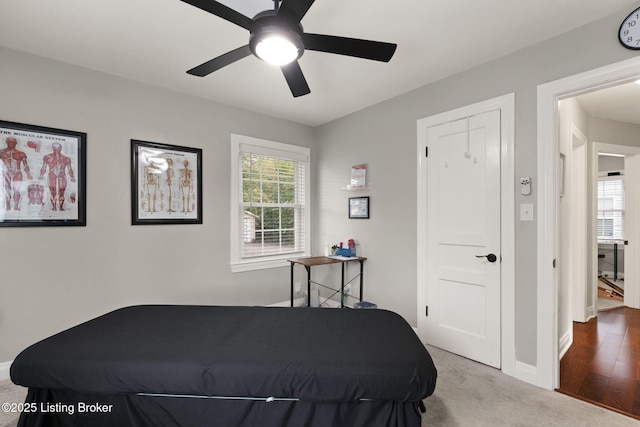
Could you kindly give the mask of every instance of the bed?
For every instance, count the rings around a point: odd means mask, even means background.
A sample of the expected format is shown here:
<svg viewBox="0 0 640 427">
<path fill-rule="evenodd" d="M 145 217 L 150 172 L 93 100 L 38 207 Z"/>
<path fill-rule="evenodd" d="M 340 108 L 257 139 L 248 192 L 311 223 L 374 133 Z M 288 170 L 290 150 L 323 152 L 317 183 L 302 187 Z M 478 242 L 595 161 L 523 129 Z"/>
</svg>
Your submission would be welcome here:
<svg viewBox="0 0 640 427">
<path fill-rule="evenodd" d="M 11 380 L 29 389 L 18 426 L 181 426 L 350 426 L 421 426 L 422 401 L 434 392 L 437 373 L 431 357 L 408 323 L 396 313 L 384 310 L 323 309 L 314 308 L 142 305 L 118 309 L 36 343 L 18 355 L 11 366 Z"/>
</svg>

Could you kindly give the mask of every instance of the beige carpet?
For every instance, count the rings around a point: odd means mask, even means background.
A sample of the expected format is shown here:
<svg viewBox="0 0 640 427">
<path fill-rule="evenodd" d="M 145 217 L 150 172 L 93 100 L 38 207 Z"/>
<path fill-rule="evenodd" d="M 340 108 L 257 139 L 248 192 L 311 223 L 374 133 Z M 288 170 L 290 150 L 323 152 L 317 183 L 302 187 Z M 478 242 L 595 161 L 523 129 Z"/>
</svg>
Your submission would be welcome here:
<svg viewBox="0 0 640 427">
<path fill-rule="evenodd" d="M 469 426 L 510 426 L 599 427 L 610 426 L 623 427 L 640 426 L 639 421 L 569 397 L 560 393 L 539 388 L 505 375 L 497 370 L 448 353 L 439 349 L 427 346 L 439 373 L 435 394 L 425 400 L 427 412 L 423 417 L 422 426 L 464 427 Z"/>
<path fill-rule="evenodd" d="M 569 397 L 559 393 L 542 389 L 507 376 L 497 370 L 448 353 L 439 349 L 428 346 L 438 371 L 438 378 L 435 394 L 424 401 L 428 411 L 423 416 L 422 426 L 462 427 L 473 426 L 484 427 L 507 426 L 600 427 L 605 426 L 628 427 L 640 425 L 639 421 Z M 26 395 L 26 389 L 13 385 L 9 380 L 0 382 L 0 402 L 23 402 Z M 17 420 L 16 414 L 0 412 L 0 427 L 15 427 Z"/>
<path fill-rule="evenodd" d="M 24 402 L 28 389 L 14 385 L 9 379 L 4 381 L 0 381 L 0 404 L 3 404 L 2 409 L 0 409 L 0 427 L 15 427 L 19 416 L 19 414 L 6 411 L 4 404 L 8 403 L 20 403 Z"/>
</svg>

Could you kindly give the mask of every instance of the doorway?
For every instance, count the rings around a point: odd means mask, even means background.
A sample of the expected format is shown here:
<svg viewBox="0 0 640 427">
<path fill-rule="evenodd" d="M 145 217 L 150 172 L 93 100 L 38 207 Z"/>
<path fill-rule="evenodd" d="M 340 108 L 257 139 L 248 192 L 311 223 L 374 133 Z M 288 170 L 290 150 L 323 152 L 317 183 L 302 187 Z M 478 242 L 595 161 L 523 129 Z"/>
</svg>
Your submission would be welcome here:
<svg viewBox="0 0 640 427">
<path fill-rule="evenodd" d="M 565 169 L 564 186 L 560 184 L 560 195 L 558 203 L 558 323 L 560 370 L 559 392 L 636 417 L 640 416 L 640 407 L 633 405 L 634 400 L 640 339 L 634 330 L 640 311 L 623 307 L 625 242 L 628 222 L 639 222 L 631 215 L 625 215 L 625 188 L 633 199 L 636 182 L 627 180 L 625 164 L 640 153 L 640 146 L 631 146 L 640 140 L 640 118 L 617 116 L 609 98 L 619 96 L 640 99 L 635 82 L 563 99 L 558 104 L 559 151 L 566 156 L 566 161 L 561 160 L 559 180 L 563 181 L 562 170 Z M 594 102 L 598 105 L 610 103 L 605 115 L 592 107 Z M 639 284 L 630 276 L 631 288 Z M 562 134 L 571 127 L 570 135 Z M 579 128 L 584 128 L 588 138 Z M 633 173 L 633 165 L 628 170 Z"/>
<path fill-rule="evenodd" d="M 559 365 L 561 326 L 566 325 L 560 318 L 559 284 L 558 267 L 558 237 L 560 198 L 560 191 L 558 184 L 561 180 L 559 175 L 560 155 L 557 133 L 557 101 L 576 95 L 633 81 L 640 73 L 640 58 L 632 59 L 539 86 L 538 91 L 538 175 L 539 182 L 538 215 L 539 220 L 538 233 L 538 359 L 537 371 L 538 384 L 549 389 L 556 389 L 559 384 Z M 637 241 L 628 248 L 629 256 L 637 256 Z M 633 210 L 636 206 L 629 206 Z M 637 299 L 634 294 L 633 301 Z"/>
<path fill-rule="evenodd" d="M 640 220 L 637 216 L 636 202 L 638 182 L 635 178 L 638 174 L 637 165 L 640 154 L 640 146 L 619 145 L 604 143 L 597 143 L 598 159 L 598 193 L 603 199 L 599 208 L 598 231 L 598 284 L 597 293 L 599 311 L 626 305 L 635 308 L 640 308 L 636 296 L 639 292 L 640 284 L 633 267 L 634 261 L 627 249 L 628 238 L 635 238 L 635 231 Z M 624 270 L 629 264 L 631 276 L 627 282 Z M 640 141 L 640 131 L 636 130 L 637 137 Z M 635 128 L 640 130 L 640 124 L 636 122 Z"/>
<path fill-rule="evenodd" d="M 640 280 L 632 274 L 629 281 L 628 292 L 625 299 L 624 264 L 632 264 L 634 260 L 627 260 L 626 244 L 636 219 L 634 215 L 626 215 L 625 205 L 633 206 L 637 184 L 635 180 L 626 180 L 626 173 L 634 174 L 634 157 L 640 155 L 640 118 L 617 113 L 614 99 L 619 98 L 622 105 L 629 99 L 640 99 L 640 84 L 632 82 L 563 99 L 558 104 L 558 142 L 560 154 L 560 185 L 558 205 L 558 306 L 559 354 L 561 358 L 571 341 L 572 322 L 586 322 L 597 315 L 599 310 L 615 308 L 624 305 L 638 308 L 631 297 L 640 286 Z M 603 114 L 597 107 L 603 103 L 609 106 Z"/>
</svg>

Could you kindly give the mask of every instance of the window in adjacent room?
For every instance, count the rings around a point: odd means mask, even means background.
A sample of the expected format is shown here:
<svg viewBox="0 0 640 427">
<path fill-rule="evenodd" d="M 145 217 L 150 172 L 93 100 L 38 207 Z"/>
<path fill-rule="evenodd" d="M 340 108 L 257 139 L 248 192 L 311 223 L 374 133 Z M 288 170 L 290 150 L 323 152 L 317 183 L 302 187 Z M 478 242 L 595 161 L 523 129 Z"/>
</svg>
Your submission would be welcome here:
<svg viewBox="0 0 640 427">
<path fill-rule="evenodd" d="M 285 260 L 294 257 L 309 256 L 309 237 L 309 167 L 310 149 L 303 147 L 264 140 L 238 135 L 231 135 L 232 174 L 231 179 L 231 269 L 235 272 L 288 265 Z"/>
<path fill-rule="evenodd" d="M 598 180 L 597 195 L 598 199 L 597 228 L 598 239 L 611 239 L 624 240 L 624 234 L 623 224 L 624 218 L 624 177 L 620 175 L 613 176 L 601 177 Z"/>
</svg>

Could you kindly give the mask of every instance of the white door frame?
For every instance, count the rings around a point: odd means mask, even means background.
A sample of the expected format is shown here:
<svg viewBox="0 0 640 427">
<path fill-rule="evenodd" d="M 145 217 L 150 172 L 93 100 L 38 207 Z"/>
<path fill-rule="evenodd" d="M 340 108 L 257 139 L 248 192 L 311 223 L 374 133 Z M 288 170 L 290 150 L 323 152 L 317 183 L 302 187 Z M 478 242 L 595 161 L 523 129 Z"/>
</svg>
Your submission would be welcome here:
<svg viewBox="0 0 640 427">
<path fill-rule="evenodd" d="M 572 321 L 585 322 L 596 315 L 596 308 L 588 305 L 588 294 L 594 289 L 588 281 L 594 277 L 591 270 L 593 263 L 588 261 L 593 257 L 588 227 L 592 225 L 589 221 L 592 217 L 589 204 L 589 192 L 592 188 L 588 173 L 589 149 L 587 138 L 575 124 L 571 121 L 571 168 L 570 209 L 571 229 L 571 260 L 570 264 L 571 272 L 570 284 L 572 296 Z M 561 343 L 560 348 L 561 355 L 569 349 Z"/>
<path fill-rule="evenodd" d="M 427 303 L 426 281 L 427 273 L 425 264 L 421 262 L 427 255 L 427 241 L 423 238 L 427 231 L 427 171 L 425 158 L 426 128 L 497 109 L 501 110 L 501 252 L 502 256 L 501 269 L 501 331 L 502 341 L 501 346 L 502 372 L 525 380 L 527 374 L 518 375 L 515 346 L 515 181 L 514 150 L 515 94 L 511 93 L 506 95 L 421 119 L 417 123 L 417 158 L 418 162 L 417 205 L 417 304 L 418 332 L 425 329 L 420 325 L 425 322 L 425 307 Z M 428 337 L 420 337 L 423 341 L 428 342 Z"/>
<path fill-rule="evenodd" d="M 557 281 L 555 264 L 557 241 L 557 167 L 559 155 L 556 126 L 558 100 L 596 89 L 617 85 L 635 79 L 640 73 L 640 57 L 627 60 L 558 80 L 538 86 L 537 109 L 538 117 L 537 166 L 538 188 L 538 199 L 537 216 L 538 220 L 537 247 L 537 347 L 536 385 L 553 390 L 559 386 L 559 369 L 557 325 L 558 321 Z"/>
</svg>

